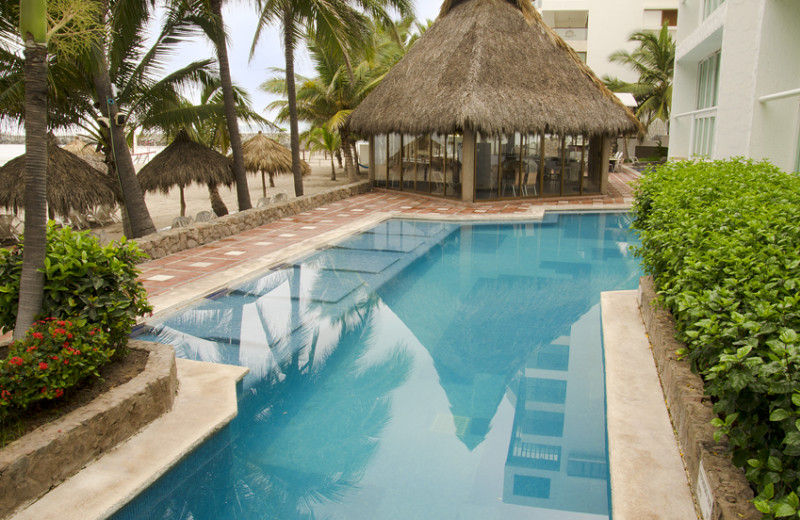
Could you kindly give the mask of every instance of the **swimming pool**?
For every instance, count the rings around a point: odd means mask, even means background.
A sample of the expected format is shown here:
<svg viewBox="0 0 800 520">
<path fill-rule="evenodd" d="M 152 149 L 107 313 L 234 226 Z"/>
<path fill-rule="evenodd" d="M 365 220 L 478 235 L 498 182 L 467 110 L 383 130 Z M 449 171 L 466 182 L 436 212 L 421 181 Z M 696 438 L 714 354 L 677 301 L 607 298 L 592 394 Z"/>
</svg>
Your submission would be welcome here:
<svg viewBox="0 0 800 520">
<path fill-rule="evenodd" d="M 627 248 L 635 239 L 628 229 L 629 216 L 618 213 L 548 214 L 544 222 L 469 224 L 392 220 L 236 288 L 215 294 L 155 325 L 140 338 L 174 344 L 179 357 L 248 366 L 251 373 L 241 382 L 238 418 L 122 510 L 113 518 L 213 519 L 459 519 L 516 518 L 569 519 L 610 517 L 599 299 L 600 291 L 636 288 L 640 271 Z"/>
</svg>

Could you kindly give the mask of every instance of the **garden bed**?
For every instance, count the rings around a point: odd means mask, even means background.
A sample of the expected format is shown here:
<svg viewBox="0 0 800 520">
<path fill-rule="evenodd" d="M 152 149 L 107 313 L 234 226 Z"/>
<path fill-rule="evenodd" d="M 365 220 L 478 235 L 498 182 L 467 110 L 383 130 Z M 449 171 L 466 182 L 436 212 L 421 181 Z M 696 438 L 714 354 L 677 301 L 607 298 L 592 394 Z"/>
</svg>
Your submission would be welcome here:
<svg viewBox="0 0 800 520">
<path fill-rule="evenodd" d="M 62 481 L 78 472 L 82 467 L 133 435 L 155 419 L 171 409 L 177 389 L 177 377 L 174 352 L 171 346 L 139 341 L 130 341 L 129 348 L 147 353 L 147 361 L 144 370 L 127 382 L 103 392 L 86 404 L 38 428 L 0 449 L 0 517 L 5 517 L 21 507 L 35 500 Z"/>
</svg>

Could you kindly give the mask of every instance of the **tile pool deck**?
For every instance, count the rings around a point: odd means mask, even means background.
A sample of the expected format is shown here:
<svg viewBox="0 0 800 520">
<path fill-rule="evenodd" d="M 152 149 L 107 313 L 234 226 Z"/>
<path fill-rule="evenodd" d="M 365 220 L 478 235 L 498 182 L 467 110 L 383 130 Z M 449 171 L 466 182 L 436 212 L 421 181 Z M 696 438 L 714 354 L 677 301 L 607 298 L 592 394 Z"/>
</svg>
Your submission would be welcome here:
<svg viewBox="0 0 800 520">
<path fill-rule="evenodd" d="M 629 170 L 610 175 L 610 194 L 604 197 L 581 199 L 507 201 L 478 204 L 468 204 L 380 190 L 347 199 L 276 221 L 232 237 L 140 265 L 142 279 L 157 313 L 174 309 L 259 271 L 278 265 L 393 216 L 413 218 L 436 216 L 440 218 L 472 220 L 489 218 L 538 219 L 547 210 L 580 210 L 627 209 L 632 201 L 630 182 L 638 176 Z M 636 428 L 652 423 L 655 430 L 647 430 L 643 438 L 631 439 L 629 427 L 623 424 L 618 435 L 609 425 L 609 444 L 624 446 L 616 459 L 611 456 L 614 520 L 640 520 L 644 511 L 636 505 L 649 504 L 646 518 L 654 520 L 695 518 L 693 504 L 665 406 L 648 406 L 636 414 Z M 18 518 L 56 518 L 69 519 L 106 518 L 125 497 L 135 496 L 144 486 L 131 484 L 152 482 L 164 469 L 166 460 L 177 460 L 184 451 L 178 450 L 173 457 L 160 453 L 158 465 L 143 456 L 161 447 L 160 436 L 149 431 L 168 430 L 177 424 L 186 428 L 203 413 L 178 406 L 174 411 L 159 419 L 141 433 L 91 465 L 22 512 Z M 636 348 L 647 362 L 648 344 L 642 328 L 629 328 L 627 322 L 637 318 L 633 294 L 621 294 L 609 300 L 609 304 L 622 305 L 625 311 L 611 308 L 603 322 L 604 334 L 612 333 L 623 355 L 617 356 L 631 370 L 628 348 Z M 623 375 L 607 382 L 617 386 L 616 391 L 610 388 L 607 395 L 622 395 L 620 406 L 630 406 L 628 378 Z M 664 403 L 657 375 L 645 370 L 643 378 L 649 381 L 649 403 Z M 98 493 L 99 479 L 104 480 L 102 486 L 114 488 L 115 492 L 108 501 L 98 500 L 104 493 Z M 209 435 L 224 423 L 211 419 L 193 429 L 207 429 Z M 664 466 L 650 464 L 652 459 L 672 461 L 667 475 Z M 623 415 L 632 415 L 610 401 L 609 418 L 616 409 Z M 185 388 L 193 386 L 187 372 L 181 385 Z M 120 458 L 129 459 L 122 470 L 114 466 Z M 627 467 L 627 471 L 616 471 L 615 459 Z M 638 387 L 635 392 L 640 398 L 645 390 Z M 653 431 L 658 431 L 659 441 L 654 441 Z"/>
<path fill-rule="evenodd" d="M 140 277 L 158 313 L 227 286 L 235 279 L 279 264 L 392 216 L 412 218 L 430 217 L 471 220 L 498 218 L 522 219 L 527 218 L 538 219 L 547 210 L 626 209 L 633 200 L 631 183 L 639 179 L 635 171 L 627 169 L 609 175 L 609 192 L 606 196 L 554 199 L 503 201 L 471 204 L 386 190 L 378 190 L 336 202 L 266 224 L 231 237 L 142 264 Z"/>
</svg>

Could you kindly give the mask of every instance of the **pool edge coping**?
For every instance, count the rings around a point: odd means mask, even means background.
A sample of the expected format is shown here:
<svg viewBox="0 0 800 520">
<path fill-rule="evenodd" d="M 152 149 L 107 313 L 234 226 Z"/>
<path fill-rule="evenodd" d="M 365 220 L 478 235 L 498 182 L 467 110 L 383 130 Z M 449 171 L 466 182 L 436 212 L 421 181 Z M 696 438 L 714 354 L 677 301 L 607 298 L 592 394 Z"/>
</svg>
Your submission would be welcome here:
<svg viewBox="0 0 800 520">
<path fill-rule="evenodd" d="M 209 363 L 180 359 L 176 360 L 179 387 L 172 410 L 158 418 L 132 437 L 86 466 L 79 472 L 51 490 L 41 498 L 13 516 L 15 520 L 37 520 L 43 518 L 57 518 L 64 520 L 106 519 L 118 511 L 200 445 L 228 424 L 238 413 L 236 385 L 250 370 L 245 367 Z"/>
<path fill-rule="evenodd" d="M 637 520 L 645 518 L 650 520 L 700 518 L 690 487 L 689 480 L 665 402 L 661 384 L 638 304 L 638 290 L 601 292 L 601 314 L 604 351 L 606 398 L 606 416 L 611 496 L 611 512 L 613 520 Z"/>
</svg>

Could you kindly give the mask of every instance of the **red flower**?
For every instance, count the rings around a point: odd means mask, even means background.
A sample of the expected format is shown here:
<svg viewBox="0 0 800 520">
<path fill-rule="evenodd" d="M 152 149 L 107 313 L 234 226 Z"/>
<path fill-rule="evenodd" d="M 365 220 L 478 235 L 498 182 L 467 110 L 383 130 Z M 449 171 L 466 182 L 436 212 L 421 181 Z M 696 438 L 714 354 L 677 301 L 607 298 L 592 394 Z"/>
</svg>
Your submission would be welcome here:
<svg viewBox="0 0 800 520">
<path fill-rule="evenodd" d="M 62 348 L 67 349 L 71 351 L 72 350 L 70 346 L 69 348 L 69 343 L 66 341 L 62 344 Z"/>
<path fill-rule="evenodd" d="M 96 334 L 96 329 L 94 329 L 89 332 L 89 335 L 93 335 L 92 336 Z"/>
<path fill-rule="evenodd" d="M 65 322 L 62 320 L 57 322 L 58 325 L 63 327 L 64 325 L 65 327 Z"/>
<path fill-rule="evenodd" d="M 73 334 L 71 333 L 67 333 L 67 338 L 71 339 L 73 338 Z"/>
<path fill-rule="evenodd" d="M 36 339 L 43 340 L 44 338 L 43 334 L 42 334 L 38 332 L 35 332 L 31 335 Z"/>
<path fill-rule="evenodd" d="M 59 388 L 55 390 L 55 396 L 56 398 L 60 398 L 64 393 L 63 389 Z"/>
<path fill-rule="evenodd" d="M 80 350 L 76 350 L 74 353 L 76 354 L 74 355 L 80 355 L 81 353 L 81 351 Z"/>
<path fill-rule="evenodd" d="M 24 360 L 17 356 L 13 356 L 8 362 L 9 364 L 17 366 L 22 366 L 24 362 Z"/>
<path fill-rule="evenodd" d="M 42 370 L 47 370 L 48 368 L 48 364 L 45 362 L 40 362 L 38 366 L 39 369 Z"/>
<path fill-rule="evenodd" d="M 45 387 L 43 387 L 40 392 L 41 393 L 43 394 L 47 392 L 47 388 Z"/>
<path fill-rule="evenodd" d="M 5 400 L 10 398 L 11 394 L 12 393 L 5 389 L 0 392 L 0 398 L 4 399 Z"/>
<path fill-rule="evenodd" d="M 50 356 L 50 360 L 51 359 L 55 361 L 58 361 L 58 356 L 54 355 Z"/>
<path fill-rule="evenodd" d="M 54 337 L 58 334 L 66 335 L 67 333 L 67 331 L 65 329 L 61 328 L 57 328 L 53 330 L 53 337 Z"/>
<path fill-rule="evenodd" d="M 68 359 L 64 359 L 63 362 L 66 366 L 67 365 L 69 364 L 69 360 Z"/>
<path fill-rule="evenodd" d="M 26 352 L 31 352 L 35 350 L 37 350 L 38 347 L 34 345 L 29 347 L 26 350 Z"/>
</svg>

